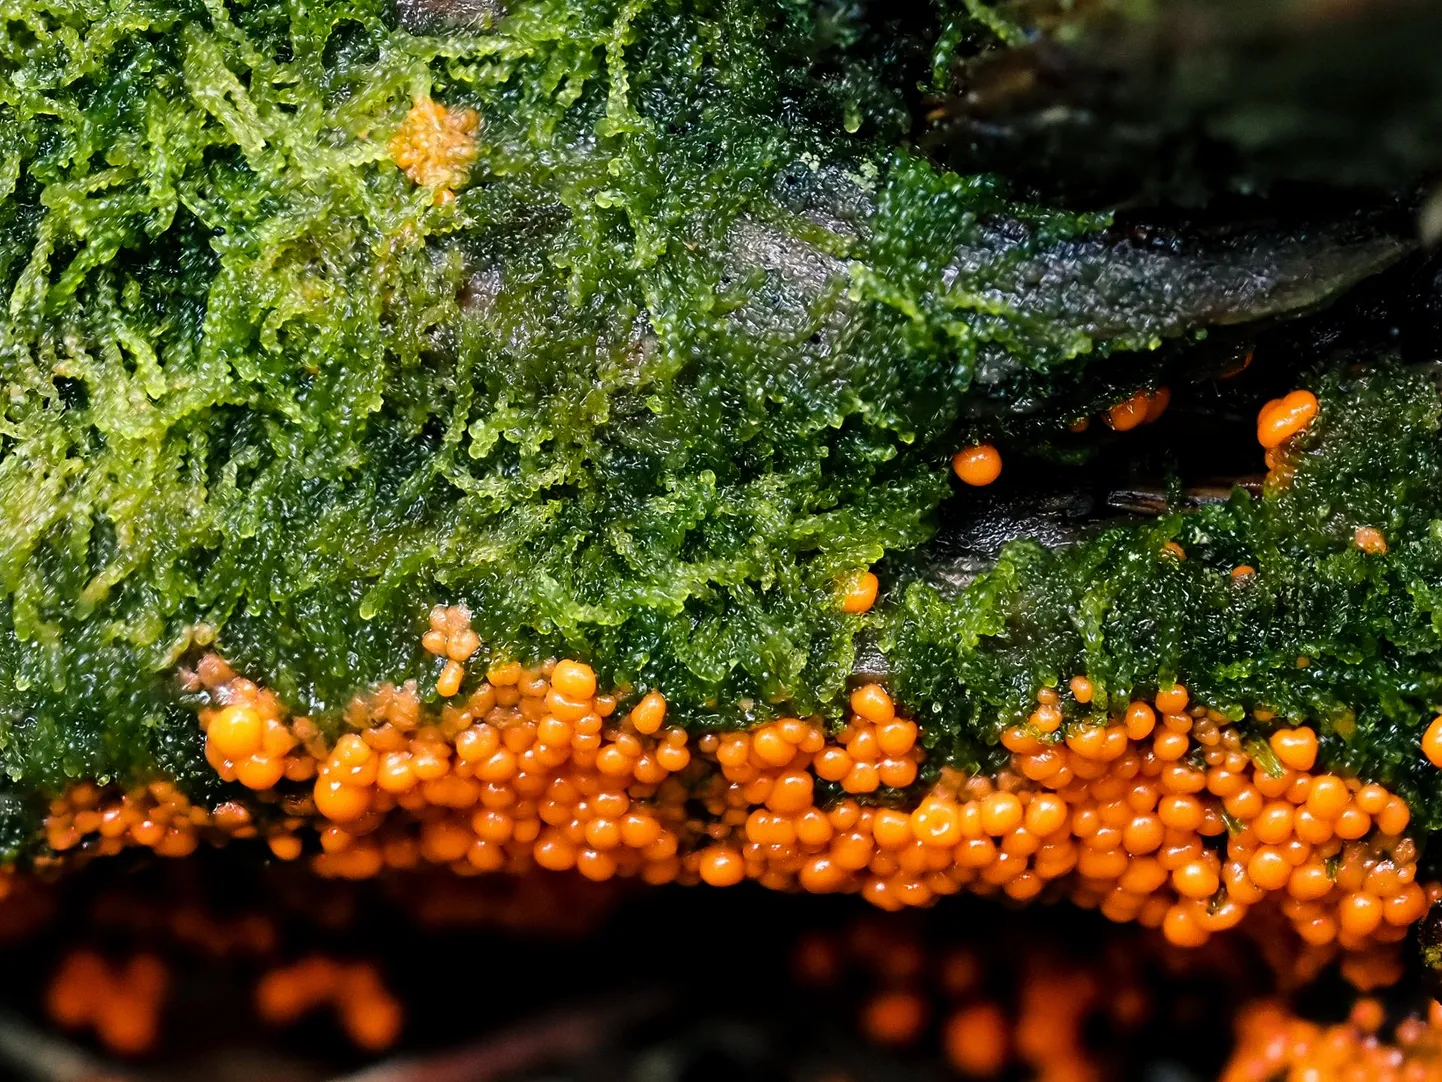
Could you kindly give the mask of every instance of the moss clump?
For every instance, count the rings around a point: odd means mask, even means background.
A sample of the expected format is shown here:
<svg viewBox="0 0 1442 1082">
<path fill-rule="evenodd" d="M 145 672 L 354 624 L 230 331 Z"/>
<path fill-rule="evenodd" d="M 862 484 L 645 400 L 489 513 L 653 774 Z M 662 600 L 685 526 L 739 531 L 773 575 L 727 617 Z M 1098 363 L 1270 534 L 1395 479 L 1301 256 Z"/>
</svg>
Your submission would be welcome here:
<svg viewBox="0 0 1442 1082">
<path fill-rule="evenodd" d="M 873 33 L 838 8 L 795 0 L 522 0 L 496 25 L 408 32 L 381 0 L 18 0 L 0 26 L 0 274 L 7 300 L 0 355 L 9 392 L 0 421 L 0 760 L 19 795 L 157 770 L 195 781 L 205 775 L 193 722 L 170 676 L 192 647 L 212 645 L 303 712 L 337 709 L 359 685 L 439 670 L 417 644 L 432 603 L 467 603 L 491 652 L 525 657 L 560 651 L 592 660 L 607 682 L 660 687 L 689 724 L 732 723 L 774 709 L 834 709 L 861 629 L 890 619 L 838 612 L 837 581 L 928 536 L 969 411 L 1033 408 L 1054 374 L 1194 328 L 1184 316 L 1139 308 L 1127 282 L 1128 325 L 1097 335 L 1098 313 L 1024 303 L 1008 274 L 1046 246 L 1089 235 L 1107 221 L 1016 204 L 997 179 L 944 174 L 906 150 L 907 98 L 933 57 L 983 28 L 943 9 L 911 35 Z M 1170 529 L 1186 545 L 1227 523 L 1202 517 L 1052 555 L 1018 547 L 974 595 L 1034 589 L 1036 641 L 1003 674 L 946 646 L 966 605 L 914 592 L 893 637 L 919 704 L 942 703 L 933 737 L 960 757 L 991 725 L 943 696 L 953 662 L 978 679 L 968 696 L 997 703 L 1072 642 L 1071 601 L 1108 626 L 1136 618 L 1137 645 L 1095 673 L 1116 690 L 1187 662 L 1186 632 L 1143 613 L 1147 590 L 1171 591 L 1179 618 L 1201 585 L 1133 572 L 1134 556 Z M 477 150 L 454 200 L 419 185 L 390 159 L 389 142 L 417 101 L 476 111 Z M 1235 503 L 1235 523 L 1283 514 Z M 1367 579 L 1337 598 L 1370 605 Z"/>
<path fill-rule="evenodd" d="M 468 601 L 494 649 L 528 654 L 566 646 L 623 679 L 658 683 L 692 709 L 749 698 L 817 705 L 838 692 L 859 621 L 834 612 L 835 578 L 927 535 L 926 515 L 945 493 L 942 441 L 973 378 L 977 343 L 993 338 L 1035 368 L 1090 347 L 1074 329 L 933 297 L 938 255 L 975 227 L 976 214 L 1012 212 L 995 182 L 944 176 L 894 150 L 906 111 L 890 83 L 906 49 L 879 47 L 838 14 L 799 2 L 599 4 L 557 0 L 517 4 L 501 25 L 424 37 L 399 29 L 384 3 L 23 2 L 0 26 L 0 275 L 9 301 L 0 346 L 8 386 L 0 474 L 0 731 L 6 772 L 26 786 L 149 768 L 175 738 L 168 672 L 191 644 L 211 641 L 305 708 L 335 707 L 359 683 L 403 675 L 419 662 L 415 630 L 433 600 Z M 429 98 L 479 112 L 482 139 L 459 200 L 438 200 L 389 161 L 387 143 L 416 101 Z M 1029 213 L 1037 235 L 1066 236 L 1090 221 Z"/>
<path fill-rule="evenodd" d="M 1052 549 L 1021 541 L 1004 548 L 996 567 L 956 593 L 919 581 L 908 588 L 886 642 L 895 659 L 900 697 L 913 706 L 943 758 L 964 762 L 1000 760 L 996 739 L 1004 726 L 1025 722 L 1040 686 L 1063 686 L 1072 675 L 1086 675 L 1099 690 L 1091 706 L 1070 705 L 1073 717 L 1123 708 L 1130 694 L 1182 681 L 1198 701 L 1243 722 L 1257 709 L 1279 724 L 1310 724 L 1320 729 L 1323 762 L 1399 788 L 1428 830 L 1442 824 L 1442 793 L 1419 745 L 1421 731 L 1442 706 L 1442 405 L 1432 376 L 1381 364 L 1314 375 L 1322 415 L 1296 442 L 1260 499 L 1238 491 L 1228 503 L 1163 517 L 1146 526 L 1110 528 L 1074 546 Z M 1386 538 L 1386 555 L 1367 554 L 1353 540 L 1362 526 L 1377 527 Z M 1241 565 L 1256 574 L 1233 576 Z M 1180 544 L 1183 560 L 1166 546 Z"/>
</svg>

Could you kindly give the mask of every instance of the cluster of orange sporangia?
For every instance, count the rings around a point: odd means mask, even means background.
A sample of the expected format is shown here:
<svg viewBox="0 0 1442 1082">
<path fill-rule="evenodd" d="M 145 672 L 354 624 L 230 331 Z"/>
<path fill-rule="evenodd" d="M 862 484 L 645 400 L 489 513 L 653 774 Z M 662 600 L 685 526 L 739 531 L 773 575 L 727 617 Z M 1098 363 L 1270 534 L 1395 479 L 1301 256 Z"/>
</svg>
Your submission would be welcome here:
<svg viewBox="0 0 1442 1082">
<path fill-rule="evenodd" d="M 1160 387 L 1153 391 L 1141 390 L 1124 400 L 1113 405 L 1101 415 L 1101 420 L 1111 429 L 1118 432 L 1127 432 L 1144 425 L 1154 424 L 1166 413 L 1171 401 L 1170 388 Z M 1084 415 L 1075 419 L 1067 428 L 1074 433 L 1082 433 L 1089 430 L 1092 418 Z"/>
<path fill-rule="evenodd" d="M 399 1036 L 403 1018 L 401 1005 L 382 983 L 374 966 L 364 962 L 343 964 L 322 955 L 311 955 L 294 963 L 274 968 L 262 976 L 255 990 L 257 1012 L 264 1021 L 277 1026 L 291 1025 L 316 1008 L 329 1007 L 335 1011 L 343 1029 L 352 1042 L 362 1049 L 376 1051 L 389 1047 Z"/>
<path fill-rule="evenodd" d="M 1181 686 L 1157 693 L 1154 702 L 1135 701 L 1106 725 L 1064 729 L 1055 691 L 1047 692 L 1026 725 L 1005 730 L 1001 742 L 1013 752 L 1012 769 L 1039 790 L 1030 801 L 1065 815 L 1069 835 L 1040 841 L 1029 870 L 1046 879 L 1074 873 L 1080 878 L 1071 895 L 1113 919 L 1161 926 L 1172 943 L 1198 946 L 1214 932 L 1237 925 L 1251 907 L 1270 899 L 1278 902 L 1304 940 L 1314 943 L 1336 941 L 1346 948 L 1399 940 L 1429 906 L 1428 891 L 1416 881 L 1417 844 L 1404 834 L 1410 818 L 1406 803 L 1381 786 L 1316 770 L 1317 737 L 1309 727 L 1275 729 L 1266 747 L 1250 745 L 1216 712 L 1192 704 Z M 1077 701 L 1089 702 L 1093 691 L 1086 678 L 1075 678 L 1070 689 Z"/>
<path fill-rule="evenodd" d="M 56 854 L 70 854 L 83 857 L 112 855 L 134 845 L 149 848 L 160 856 L 183 857 L 193 853 L 202 840 L 219 841 L 225 838 L 248 838 L 257 836 L 250 809 L 241 801 L 226 801 L 210 809 L 195 804 L 170 780 L 158 780 L 121 791 L 87 782 L 77 783 L 50 803 L 44 826 L 47 845 Z"/>
<path fill-rule="evenodd" d="M 77 950 L 66 956 L 47 989 L 47 1011 L 57 1023 L 72 1029 L 91 1028 L 102 1043 L 118 1053 L 132 1055 L 151 1049 L 157 1038 L 161 1009 L 168 990 L 169 976 L 166 966 L 152 954 L 137 954 L 122 965 L 113 965 L 90 950 Z"/>
<path fill-rule="evenodd" d="M 1234 1031 L 1235 1041 L 1222 1067 L 1219 1082 L 1442 1082 L 1442 1007 L 1431 1001 L 1425 1014 L 1411 1013 L 1389 1028 L 1383 1001 L 1365 993 L 1355 994 L 1349 1018 L 1334 1025 L 1301 1019 L 1287 1007 L 1287 991 L 1311 982 L 1336 955 L 1262 928 L 1206 952 L 1187 951 L 1134 928 L 1079 948 L 1075 937 L 1087 932 L 1070 922 L 1027 922 L 1001 917 L 980 937 L 899 921 L 858 920 L 840 929 L 808 933 L 793 948 L 792 971 L 801 982 L 825 990 L 867 989 L 856 1014 L 859 1031 L 876 1044 L 901 1048 L 934 1040 L 958 1074 L 970 1079 L 1025 1078 L 1047 1082 L 1094 1082 L 1131 1075 L 1149 1057 L 1148 1038 L 1183 1026 L 1194 1034 L 1215 1030 L 1221 1046 Z M 1260 962 L 1258 946 L 1278 947 L 1277 968 Z"/>
<path fill-rule="evenodd" d="M 1264 450 L 1264 461 L 1267 471 L 1266 484 L 1272 488 L 1284 488 L 1290 484 L 1296 468 L 1292 439 L 1311 426 L 1318 416 L 1320 407 L 1317 397 L 1306 389 L 1297 389 L 1280 398 L 1269 401 L 1259 411 L 1257 425 L 1257 438 Z M 1366 550 L 1372 539 L 1369 534 L 1358 541 L 1358 545 Z"/>
<path fill-rule="evenodd" d="M 69 952 L 51 979 L 46 992 L 46 1011 L 55 1022 L 69 1029 L 91 1029 L 102 1044 L 119 1055 L 132 1056 L 154 1051 L 159 1037 L 160 1021 L 170 984 L 167 966 L 152 953 L 136 954 L 123 963 L 112 963 L 90 949 Z M 374 1052 L 393 1045 L 400 1033 L 403 1017 L 401 1005 L 383 985 L 375 968 L 364 961 L 346 965 L 317 954 L 290 964 L 277 966 L 262 975 L 255 988 L 256 1010 L 263 1022 L 287 1027 L 318 1007 L 333 1008 L 345 1033 L 356 1046 Z"/>
<path fill-rule="evenodd" d="M 101 852 L 135 842 L 175 856 L 191 850 L 201 835 L 264 836 L 279 859 L 308 858 L 325 875 L 364 879 L 386 869 L 444 864 L 459 873 L 573 869 L 593 881 L 624 877 L 728 886 L 752 878 L 773 889 L 859 893 L 883 909 L 918 906 L 960 891 L 1010 897 L 1064 896 L 1114 919 L 1158 927 L 1177 945 L 1198 946 L 1263 902 L 1280 906 L 1304 940 L 1353 948 L 1399 940 L 1428 907 L 1404 802 L 1381 786 L 1318 771 L 1316 734 L 1307 728 L 1274 730 L 1269 745 L 1249 744 L 1221 715 L 1193 703 L 1180 685 L 1131 704 L 1102 723 L 1065 719 L 1061 690 L 1042 688 L 1031 717 L 1001 734 L 1011 764 L 993 777 L 947 772 L 909 812 L 862 802 L 872 793 L 912 785 L 923 757 L 916 728 L 877 683 L 853 691 L 846 725 L 831 737 L 817 719 L 783 718 L 751 730 L 692 737 L 667 721 L 666 699 L 653 689 L 623 712 L 584 663 L 494 664 L 462 694 L 463 671 L 448 682 L 457 691 L 436 710 L 423 704 L 413 683 L 357 698 L 345 714 L 343 735 L 328 741 L 313 719 L 289 716 L 278 699 L 210 655 L 191 679 L 211 700 L 200 714 L 208 759 L 223 778 L 253 790 L 253 799 L 201 810 L 164 782 L 116 796 L 82 785 L 52 806 L 46 834 L 57 851 L 91 838 Z M 460 670 L 478 645 L 463 609 L 433 612 L 426 647 Z M 1090 704 L 1093 686 L 1080 676 L 1065 689 L 1075 703 Z M 819 798 L 823 781 L 842 790 L 837 799 Z"/>
<path fill-rule="evenodd" d="M 393 162 L 417 185 L 433 189 L 435 203 L 440 204 L 454 200 L 454 190 L 464 185 L 477 156 L 481 117 L 475 110 L 466 107 L 448 108 L 425 95 L 415 100 L 410 110 L 388 143 L 387 150 Z"/>
<path fill-rule="evenodd" d="M 939 974 L 940 996 L 928 996 L 903 975 L 895 964 L 879 968 L 884 979 L 901 986 L 884 988 L 868 997 L 861 1006 L 858 1021 L 863 1034 L 878 1045 L 911 1046 L 935 1023 L 942 1050 L 953 1068 L 967 1077 L 992 1078 L 1021 1066 L 1031 1077 L 1048 1082 L 1099 1082 L 1106 1076 L 1102 1064 L 1087 1046 L 1086 1027 L 1102 1021 L 1120 1034 L 1135 1030 L 1149 1015 L 1137 987 L 1112 988 L 1106 996 L 1099 974 L 1073 966 L 1039 963 L 1036 957 L 1021 958 L 1024 976 L 1012 1003 L 1005 1003 L 987 988 L 985 968 L 974 953 L 963 951 L 950 952 Z M 948 1005 L 934 1016 L 937 998 L 944 998 Z"/>
<path fill-rule="evenodd" d="M 1237 1014 L 1237 1044 L 1219 1082 L 1271 1082 L 1278 1079 L 1294 1082 L 1442 1082 L 1442 1005 L 1432 1001 L 1426 1015 L 1409 1015 L 1386 1032 L 1387 1011 L 1379 1000 L 1370 997 L 1357 1000 L 1345 1022 L 1323 1025 L 1296 1016 L 1281 1003 L 1265 1001 L 1244 1005 Z"/>
</svg>

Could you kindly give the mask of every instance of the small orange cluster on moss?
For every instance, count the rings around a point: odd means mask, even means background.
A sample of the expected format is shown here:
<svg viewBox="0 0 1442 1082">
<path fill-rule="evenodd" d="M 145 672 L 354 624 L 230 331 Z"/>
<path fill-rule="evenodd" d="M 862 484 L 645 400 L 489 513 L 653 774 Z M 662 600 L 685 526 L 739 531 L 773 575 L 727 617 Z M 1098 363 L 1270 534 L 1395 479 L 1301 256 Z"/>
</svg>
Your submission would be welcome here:
<svg viewBox="0 0 1442 1082">
<path fill-rule="evenodd" d="M 60 1024 L 70 1029 L 93 1028 L 99 1040 L 114 1052 L 125 1055 L 138 1055 L 153 1049 L 158 1034 L 161 1008 L 170 982 L 165 966 L 153 955 L 138 954 L 123 965 L 112 965 L 91 950 L 77 950 L 66 956 L 51 981 L 46 992 L 48 1014 Z"/>
<path fill-rule="evenodd" d="M 1383 556 L 1388 553 L 1388 546 L 1385 535 L 1377 528 L 1370 526 L 1362 526 L 1354 530 L 1353 543 L 1359 550 L 1370 555 Z"/>
<path fill-rule="evenodd" d="M 1259 412 L 1257 426 L 1258 442 L 1266 449 L 1273 449 L 1307 428 L 1318 414 L 1319 404 L 1315 395 L 1308 390 L 1300 389 L 1293 391 L 1281 398 L 1267 402 Z"/>
<path fill-rule="evenodd" d="M 453 191 L 464 184 L 478 153 L 477 139 L 481 124 L 479 114 L 471 108 L 450 109 L 426 96 L 417 99 L 388 144 L 388 152 L 392 160 L 415 184 L 434 189 L 436 203 L 442 203 L 454 198 Z"/>
<path fill-rule="evenodd" d="M 170 781 L 159 780 L 118 793 L 110 789 L 103 790 L 89 782 L 78 783 L 50 803 L 44 826 L 47 845 L 58 854 L 73 850 L 83 857 L 112 855 L 130 846 L 143 846 L 164 857 L 184 857 L 194 852 L 201 840 L 218 842 L 230 837 L 245 838 L 257 836 L 250 809 L 237 801 L 227 801 L 210 810 L 194 804 Z"/>
<path fill-rule="evenodd" d="M 256 1010 L 263 1020 L 275 1026 L 289 1026 L 316 1008 L 328 1006 L 335 1010 L 348 1037 L 360 1048 L 373 1052 L 389 1047 L 399 1036 L 403 1019 L 402 1007 L 381 981 L 374 967 L 364 962 L 346 965 L 317 954 L 271 970 L 263 975 L 256 987 Z"/>
<path fill-rule="evenodd" d="M 296 719 L 296 724 L 288 725 L 282 720 L 285 710 L 274 694 L 236 675 L 223 660 L 212 654 L 204 657 L 198 667 L 194 680 L 211 692 L 218 707 L 202 714 L 202 726 L 206 733 L 205 755 L 212 768 L 226 781 L 237 781 L 253 791 L 271 790 L 283 779 L 300 783 L 313 775 L 313 765 L 304 757 L 289 757 L 289 753 L 300 745 L 300 734 L 308 734 L 306 719 Z"/>
<path fill-rule="evenodd" d="M 480 647 L 479 636 L 471 629 L 469 613 L 461 606 L 446 607 L 436 606 L 429 615 L 430 629 L 423 635 L 422 644 L 427 651 L 446 660 L 436 684 L 438 694 L 444 697 L 454 696 L 458 692 L 466 674 L 464 664 Z"/>
<path fill-rule="evenodd" d="M 1287 486 L 1296 470 L 1289 448 L 1291 439 L 1306 430 L 1316 418 L 1320 407 L 1317 399 L 1312 392 L 1300 389 L 1265 404 L 1259 412 L 1257 426 L 1257 438 L 1265 451 L 1264 460 L 1268 470 L 1267 483 L 1274 488 Z"/>
<path fill-rule="evenodd" d="M 1422 751 L 1426 757 L 1434 766 L 1442 767 L 1442 714 L 1432 720 L 1424 732 L 1421 742 Z"/>
<path fill-rule="evenodd" d="M 1433 1001 L 1426 1017 L 1410 1016 L 1395 1026 L 1388 1040 L 1382 1034 L 1386 1013 L 1380 1001 L 1364 997 L 1356 1002 L 1347 1021 L 1324 1026 L 1295 1016 L 1279 1002 L 1265 1001 L 1244 1006 L 1238 1014 L 1236 1047 L 1219 1082 L 1271 1082 L 1275 1079 L 1351 1082 L 1442 1082 L 1442 1009 Z"/>
<path fill-rule="evenodd" d="M 1153 392 L 1140 391 L 1130 398 L 1111 407 L 1105 416 L 1108 426 L 1119 432 L 1124 432 L 1159 420 L 1169 406 L 1171 395 L 1168 388 L 1162 387 Z"/>
<path fill-rule="evenodd" d="M 877 684 L 866 684 L 850 695 L 851 714 L 849 722 L 832 743 L 810 751 L 818 751 L 811 767 L 818 778 L 840 784 L 844 792 L 855 795 L 875 792 L 879 787 L 906 788 L 915 781 L 922 755 L 917 745 L 918 729 L 914 722 L 898 716 L 889 694 Z"/>
</svg>

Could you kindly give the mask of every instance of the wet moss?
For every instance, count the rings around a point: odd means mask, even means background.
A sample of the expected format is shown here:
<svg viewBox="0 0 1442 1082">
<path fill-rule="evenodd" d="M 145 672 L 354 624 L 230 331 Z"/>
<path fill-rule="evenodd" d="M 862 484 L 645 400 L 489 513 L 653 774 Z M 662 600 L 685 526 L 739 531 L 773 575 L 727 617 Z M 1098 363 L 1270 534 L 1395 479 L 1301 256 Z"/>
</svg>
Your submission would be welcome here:
<svg viewBox="0 0 1442 1082">
<path fill-rule="evenodd" d="M 1117 533 L 1062 553 L 1020 546 L 961 599 L 890 584 L 905 604 L 862 617 L 838 611 L 837 583 L 856 569 L 926 542 L 949 486 L 946 464 L 980 399 L 995 413 L 1024 385 L 1028 407 L 1093 360 L 1191 329 L 1159 318 L 1098 341 L 1082 319 L 1007 306 L 986 285 L 1029 252 L 1108 222 L 1017 203 L 998 178 L 944 174 L 905 148 L 914 83 L 929 71 L 935 38 L 988 32 L 952 13 L 921 19 L 917 38 L 869 33 L 841 8 L 792 0 L 529 0 L 492 26 L 409 32 L 380 1 L 23 0 L 0 27 L 1 363 L 9 391 L 0 425 L 0 763 L 18 795 L 160 771 L 205 785 L 197 735 L 173 674 L 195 647 L 212 645 L 303 712 L 335 712 L 359 686 L 418 675 L 430 694 L 439 665 L 418 647 L 431 604 L 466 603 L 493 656 L 581 655 L 611 684 L 663 687 L 677 717 L 699 728 L 781 710 L 836 712 L 861 630 L 886 628 L 906 687 L 947 759 L 974 758 L 994 733 L 994 711 L 1077 657 L 1079 611 L 1094 675 L 1116 694 L 1205 659 L 1196 690 L 1229 701 L 1267 693 L 1280 711 L 1328 708 L 1346 692 L 1376 692 L 1386 725 L 1429 698 L 1435 657 L 1414 584 L 1437 581 L 1429 550 L 1399 548 L 1381 573 L 1332 548 L 1325 521 L 1288 541 L 1294 495 Z M 482 128 L 468 183 L 451 201 L 415 184 L 388 159 L 387 140 L 422 97 L 478 112 Z M 1402 681 L 1267 677 L 1293 645 L 1364 649 L 1351 633 L 1249 628 L 1281 599 L 1309 618 L 1331 603 L 1360 607 Z M 1267 543 L 1278 550 L 1252 600 L 1232 601 L 1201 557 L 1176 570 L 1156 563 L 1154 547 L 1173 534 L 1190 549 Z M 1433 430 L 1418 387 L 1399 382 L 1420 427 L 1396 430 L 1398 462 L 1412 462 Z M 1413 495 L 1367 487 L 1415 533 Z M 1324 581 L 1302 580 L 1326 556 Z"/>
<path fill-rule="evenodd" d="M 1072 675 L 1087 675 L 1098 690 L 1090 707 L 1071 704 L 1072 715 L 1081 718 L 1123 706 L 1130 695 L 1183 681 L 1196 701 L 1267 731 L 1271 725 L 1308 724 L 1319 728 L 1323 762 L 1399 788 L 1429 830 L 1442 821 L 1442 795 L 1419 745 L 1421 731 L 1442 706 L 1442 621 L 1437 616 L 1442 575 L 1441 404 L 1432 375 L 1379 362 L 1343 366 L 1302 379 L 1320 392 L 1321 416 L 1288 450 L 1289 481 L 1277 470 L 1259 499 L 1238 490 L 1230 501 L 1141 525 L 1110 528 L 1071 546 L 1048 549 L 1027 540 L 1005 547 L 995 567 L 958 592 L 920 581 L 909 586 L 885 641 L 896 665 L 899 696 L 915 708 L 942 756 L 964 763 L 1001 761 L 996 742 L 1002 727 L 1024 722 L 1040 686 L 1063 686 Z M 1389 551 L 1380 557 L 1360 550 L 1353 535 L 1363 525 L 1382 530 Z M 1256 573 L 1234 578 L 1232 570 L 1246 564 Z M 1258 710 L 1276 719 L 1261 725 L 1253 719 Z M 1185 560 L 1166 547 L 1180 544 Z"/>
<path fill-rule="evenodd" d="M 498 28 L 413 36 L 379 3 L 116 4 L 27 2 L 3 28 L 4 278 L 10 303 L 0 348 L 11 395 L 5 407 L 0 692 L 6 772 L 26 786 L 146 770 L 175 739 L 169 673 L 194 641 L 208 639 L 304 709 L 335 708 L 359 685 L 417 670 L 416 625 L 434 600 L 467 601 L 496 652 L 582 652 L 616 678 L 657 684 L 696 709 L 749 697 L 817 706 L 839 691 L 858 620 L 834 613 L 835 578 L 927 535 L 926 515 L 945 492 L 940 453 L 924 454 L 953 424 L 972 371 L 964 314 L 916 314 L 915 237 L 946 244 L 981 211 L 1008 207 L 996 183 L 942 178 L 893 149 L 907 113 L 893 82 L 900 51 L 860 39 L 840 13 L 802 3 L 519 4 Z M 478 109 L 485 129 L 468 189 L 448 203 L 417 187 L 387 159 L 386 142 L 416 98 Z M 771 232 L 828 271 L 812 292 L 794 292 L 734 239 L 741 224 Z M 1076 336 L 1035 324 L 1026 349 L 1072 353 Z M 820 224 L 797 208 L 824 204 L 853 225 Z M 853 297 L 833 269 L 857 264 Z M 1055 214 L 1052 232 L 1088 224 Z M 908 207 L 902 221 L 869 206 Z"/>
</svg>

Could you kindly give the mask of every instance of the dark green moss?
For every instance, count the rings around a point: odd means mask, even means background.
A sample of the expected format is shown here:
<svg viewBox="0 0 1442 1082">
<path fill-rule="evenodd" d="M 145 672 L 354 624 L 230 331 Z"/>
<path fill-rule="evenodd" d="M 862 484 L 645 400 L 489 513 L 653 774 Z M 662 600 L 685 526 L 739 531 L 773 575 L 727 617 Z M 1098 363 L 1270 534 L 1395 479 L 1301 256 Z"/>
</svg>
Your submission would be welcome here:
<svg viewBox="0 0 1442 1082">
<path fill-rule="evenodd" d="M 952 449 L 972 431 L 971 407 L 1006 411 L 1018 385 L 1033 409 L 1051 377 L 1121 349 L 1146 349 L 1193 326 L 1168 315 L 1095 340 L 1085 320 L 1010 304 L 987 290 L 1029 254 L 1107 223 L 1014 203 L 996 178 L 943 174 L 905 149 L 910 100 L 936 42 L 981 29 L 945 11 L 915 39 L 870 33 L 838 7 L 794 0 L 528 0 L 496 26 L 428 37 L 405 32 L 380 0 L 22 0 L 0 27 L 0 266 L 9 306 L 0 326 L 0 363 L 10 392 L 0 417 L 0 763 L 19 797 L 61 788 L 71 779 L 168 773 L 206 790 L 198 733 L 172 678 L 180 661 L 210 643 L 304 712 L 334 711 L 361 685 L 437 672 L 417 642 L 432 603 L 468 603 L 492 653 L 530 658 L 561 651 L 593 660 L 606 681 L 664 688 L 680 720 L 717 726 L 780 708 L 835 713 L 862 629 L 883 627 L 943 758 L 973 758 L 1041 674 L 1063 675 L 1079 660 L 1115 693 L 1177 674 L 1225 703 L 1262 697 L 1287 714 L 1355 707 L 1360 726 L 1409 725 L 1434 696 L 1435 651 L 1417 582 L 1439 582 L 1430 552 L 1403 544 L 1378 568 L 1347 552 L 1300 480 L 1293 495 L 1105 536 L 1072 551 L 1014 547 L 996 571 L 955 600 L 916 585 L 899 611 L 846 617 L 835 604 L 839 579 L 931 537 Z M 485 125 L 470 183 L 449 203 L 414 185 L 387 159 L 386 141 L 419 95 L 479 111 Z M 1435 400 L 1405 380 L 1369 391 L 1411 411 L 1390 467 L 1431 477 Z M 1259 588 L 1233 599 L 1217 563 L 1265 540 Z M 1430 495 L 1365 486 L 1421 544 Z M 1319 461 L 1348 462 L 1365 439 L 1341 426 Z M 1158 546 L 1173 534 L 1196 555 L 1178 569 L 1157 561 Z M 1318 659 L 1304 679 L 1281 667 L 1294 646 Z M 1360 669 L 1347 678 L 1336 665 L 1366 648 Z"/>
<path fill-rule="evenodd" d="M 978 212 L 1008 209 L 995 183 L 942 177 L 892 150 L 907 113 L 893 85 L 906 50 L 868 40 L 838 12 L 803 3 L 518 4 L 500 28 L 426 39 L 404 33 L 381 3 L 32 2 L 0 28 L 5 199 L 0 264 L 11 303 L 0 348 L 8 386 L 0 480 L 5 553 L 0 558 L 0 731 L 8 774 L 26 786 L 146 770 L 177 745 L 168 674 L 199 635 L 307 710 L 336 706 L 355 686 L 417 670 L 416 629 L 431 602 L 468 601 L 494 650 L 584 652 L 613 677 L 665 685 L 678 702 L 699 709 L 748 697 L 816 706 L 839 692 L 859 620 L 835 613 L 836 578 L 928 535 L 927 514 L 945 493 L 942 440 L 971 378 L 974 351 L 961 343 L 978 314 L 914 311 L 927 283 L 915 260 L 966 233 Z M 470 189 L 441 207 L 386 160 L 386 138 L 420 93 L 480 109 L 486 126 Z M 815 294 L 792 294 L 733 240 L 743 219 L 837 268 L 856 261 L 854 297 L 826 275 Z M 1075 332 L 1019 319 L 1012 331 L 1033 366 L 1077 351 Z M 800 206 L 821 206 L 854 222 L 839 232 L 801 217 Z M 1049 236 L 1088 224 L 1054 214 Z"/>
<path fill-rule="evenodd" d="M 1301 438 L 1292 481 L 1257 500 L 1240 491 L 1228 502 L 1140 526 L 1108 529 L 1075 546 L 1053 549 L 1022 541 L 1005 548 L 995 568 L 956 593 L 920 581 L 909 587 L 888 636 L 901 697 L 915 708 L 942 756 L 963 762 L 996 762 L 998 733 L 1033 710 L 1036 690 L 1084 674 L 1101 690 L 1091 708 L 1069 707 L 1079 717 L 1124 705 L 1130 695 L 1183 681 L 1195 699 L 1241 722 L 1257 707 L 1278 715 L 1275 724 L 1314 724 L 1322 731 L 1324 762 L 1399 786 L 1428 827 L 1442 823 L 1442 792 L 1419 746 L 1421 730 L 1442 706 L 1442 406 L 1432 376 L 1380 365 L 1308 379 L 1322 398 L 1322 418 Z M 1380 528 L 1390 549 L 1385 556 L 1366 555 L 1353 542 L 1359 526 Z M 1231 570 L 1245 563 L 1257 574 L 1234 580 Z M 1173 540 L 1187 553 L 1183 561 L 1164 548 Z"/>
</svg>

